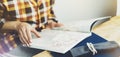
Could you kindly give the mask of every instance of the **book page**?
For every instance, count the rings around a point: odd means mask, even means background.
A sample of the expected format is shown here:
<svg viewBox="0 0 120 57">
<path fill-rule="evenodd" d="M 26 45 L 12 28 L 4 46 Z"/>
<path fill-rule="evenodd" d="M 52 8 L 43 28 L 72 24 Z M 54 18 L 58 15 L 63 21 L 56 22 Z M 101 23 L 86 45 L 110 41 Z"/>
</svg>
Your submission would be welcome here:
<svg viewBox="0 0 120 57">
<path fill-rule="evenodd" d="M 102 17 L 93 19 L 83 20 L 78 20 L 66 22 L 65 21 L 64 26 L 55 28 L 52 29 L 54 30 L 59 30 L 72 31 L 81 32 L 86 33 L 90 33 L 92 28 L 108 20 L 111 16 L 105 16 L 107 17 Z"/>
<path fill-rule="evenodd" d="M 39 33 L 42 35 L 41 38 L 37 38 L 33 36 L 33 37 L 37 39 L 33 39 L 31 45 L 32 48 L 36 48 L 46 50 L 57 52 L 62 53 L 66 53 L 68 51 L 80 42 L 92 34 L 90 33 L 85 33 L 77 32 L 69 31 L 65 31 L 51 30 L 45 30 Z"/>
</svg>

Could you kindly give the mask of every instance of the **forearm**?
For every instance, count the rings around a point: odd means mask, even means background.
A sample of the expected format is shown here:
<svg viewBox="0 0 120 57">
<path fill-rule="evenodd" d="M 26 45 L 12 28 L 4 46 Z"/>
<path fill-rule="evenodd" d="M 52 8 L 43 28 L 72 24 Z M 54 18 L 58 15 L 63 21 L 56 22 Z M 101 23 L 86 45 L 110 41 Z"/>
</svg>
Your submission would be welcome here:
<svg viewBox="0 0 120 57">
<path fill-rule="evenodd" d="M 5 22 L 1 29 L 2 30 L 17 30 L 17 26 L 22 22 L 19 21 L 9 21 Z"/>
</svg>

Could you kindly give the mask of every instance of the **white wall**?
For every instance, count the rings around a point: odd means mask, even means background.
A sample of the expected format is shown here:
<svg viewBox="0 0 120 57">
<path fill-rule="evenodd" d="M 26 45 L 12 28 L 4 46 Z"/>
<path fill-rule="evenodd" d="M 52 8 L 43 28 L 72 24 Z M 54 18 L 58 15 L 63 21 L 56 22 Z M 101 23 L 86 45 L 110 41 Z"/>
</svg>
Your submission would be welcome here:
<svg viewBox="0 0 120 57">
<path fill-rule="evenodd" d="M 87 19 L 99 17 L 104 16 L 111 15 L 112 16 L 116 15 L 116 3 L 117 5 L 116 0 L 55 0 L 56 2 L 54 6 L 54 9 L 57 19 L 62 20 L 67 20 L 72 19 L 70 20 L 79 19 Z"/>
<path fill-rule="evenodd" d="M 117 0 L 117 11 L 116 15 L 119 16 L 120 16 L 120 0 Z"/>
</svg>

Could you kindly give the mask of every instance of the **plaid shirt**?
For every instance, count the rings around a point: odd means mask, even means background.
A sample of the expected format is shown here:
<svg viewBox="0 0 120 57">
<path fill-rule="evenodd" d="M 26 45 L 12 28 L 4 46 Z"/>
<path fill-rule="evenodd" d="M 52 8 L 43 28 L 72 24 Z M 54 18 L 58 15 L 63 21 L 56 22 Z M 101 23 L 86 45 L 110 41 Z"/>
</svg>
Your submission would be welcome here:
<svg viewBox="0 0 120 57">
<path fill-rule="evenodd" d="M 13 21 L 20 20 L 18 21 L 31 22 L 37 24 L 37 26 L 41 25 L 41 23 L 44 28 L 44 24 L 46 24 L 49 19 L 54 19 L 55 17 L 54 13 L 52 9 L 53 3 L 54 5 L 54 0 L 0 0 L 1 4 L 0 2 L 0 18 L 3 18 L 7 20 L 5 21 Z"/>
<path fill-rule="evenodd" d="M 54 5 L 54 0 L 0 0 L 0 19 L 4 18 L 6 21 L 18 21 L 31 23 L 31 22 L 37 25 L 34 27 L 37 27 L 41 25 L 42 23 L 42 26 L 40 27 L 44 28 L 46 23 L 49 21 L 47 20 L 55 20 L 55 16 L 53 11 L 52 9 L 53 3 Z M 17 46 L 16 41 L 15 43 L 14 38 L 13 36 L 9 34 L 4 34 L 6 35 L 0 35 L 0 53 L 3 53 L 8 51 Z"/>
</svg>

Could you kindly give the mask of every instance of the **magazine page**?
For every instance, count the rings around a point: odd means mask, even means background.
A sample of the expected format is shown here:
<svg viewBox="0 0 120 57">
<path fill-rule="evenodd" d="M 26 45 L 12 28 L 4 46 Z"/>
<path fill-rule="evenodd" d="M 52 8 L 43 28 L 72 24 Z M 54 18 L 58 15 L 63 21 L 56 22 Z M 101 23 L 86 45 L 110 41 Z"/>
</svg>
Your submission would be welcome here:
<svg viewBox="0 0 120 57">
<path fill-rule="evenodd" d="M 68 51 L 80 42 L 92 34 L 90 33 L 84 33 L 71 31 L 67 31 L 53 30 L 45 30 L 41 32 L 40 31 L 41 37 L 42 38 L 36 38 L 34 35 L 33 38 L 35 39 L 33 39 L 30 47 L 40 49 L 52 51 L 60 53 L 66 53 Z"/>
<path fill-rule="evenodd" d="M 66 22 L 65 21 L 64 26 L 55 28 L 52 29 L 54 30 L 59 30 L 72 31 L 81 32 L 86 33 L 90 33 L 92 28 L 108 20 L 110 20 L 108 19 L 112 17 L 110 16 L 107 16 L 103 17 L 91 19 L 83 20 L 78 20 Z"/>
</svg>

